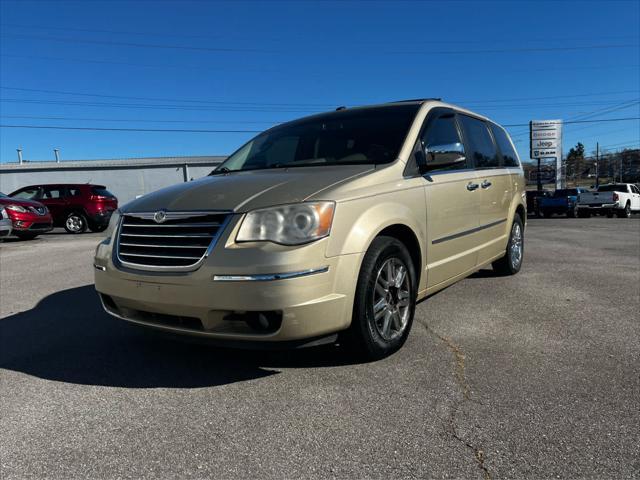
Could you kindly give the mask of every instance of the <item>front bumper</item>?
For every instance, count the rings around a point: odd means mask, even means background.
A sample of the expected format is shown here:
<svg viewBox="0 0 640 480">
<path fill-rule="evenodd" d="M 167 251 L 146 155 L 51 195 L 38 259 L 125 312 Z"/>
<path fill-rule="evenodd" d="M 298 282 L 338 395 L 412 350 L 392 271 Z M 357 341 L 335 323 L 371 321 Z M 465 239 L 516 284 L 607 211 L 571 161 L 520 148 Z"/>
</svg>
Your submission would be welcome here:
<svg viewBox="0 0 640 480">
<path fill-rule="evenodd" d="M 95 285 L 107 312 L 126 321 L 170 332 L 230 342 L 287 342 L 327 335 L 346 329 L 350 323 L 356 282 L 361 258 L 360 253 L 326 258 L 326 239 L 285 252 L 282 246 L 269 245 L 250 247 L 225 246 L 222 241 L 197 270 L 189 273 L 167 274 L 119 269 L 113 262 L 111 246 L 102 244 L 98 248 L 95 261 Z M 259 315 L 274 321 L 265 329 L 258 324 Z"/>
<path fill-rule="evenodd" d="M 22 232 L 43 233 L 51 231 L 54 227 L 52 222 L 41 222 L 33 221 L 35 222 L 22 221 L 18 221 L 13 223 L 13 232 Z"/>
<path fill-rule="evenodd" d="M 12 230 L 12 223 L 11 221 L 7 219 L 2 219 L 4 220 L 0 220 L 0 237 L 5 237 L 10 235 Z"/>
</svg>

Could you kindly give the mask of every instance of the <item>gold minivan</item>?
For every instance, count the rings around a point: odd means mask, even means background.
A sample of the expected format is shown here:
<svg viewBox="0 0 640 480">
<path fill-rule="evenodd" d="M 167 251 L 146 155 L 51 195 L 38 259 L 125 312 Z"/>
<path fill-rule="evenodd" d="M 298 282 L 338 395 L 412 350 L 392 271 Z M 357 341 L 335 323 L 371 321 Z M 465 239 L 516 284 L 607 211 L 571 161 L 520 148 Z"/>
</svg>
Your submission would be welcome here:
<svg viewBox="0 0 640 480">
<path fill-rule="evenodd" d="M 112 216 L 107 238 L 97 247 L 95 258 L 95 285 L 106 311 L 120 319 L 170 332 L 202 337 L 230 345 L 309 346 L 341 339 L 369 358 L 379 358 L 400 349 L 409 334 L 417 301 L 491 264 L 498 275 L 513 275 L 520 270 L 523 257 L 526 214 L 523 171 L 513 144 L 504 129 L 485 117 L 438 100 L 424 99 L 337 110 L 278 125 L 251 139 L 204 179 L 172 186 L 132 201 Z"/>
</svg>

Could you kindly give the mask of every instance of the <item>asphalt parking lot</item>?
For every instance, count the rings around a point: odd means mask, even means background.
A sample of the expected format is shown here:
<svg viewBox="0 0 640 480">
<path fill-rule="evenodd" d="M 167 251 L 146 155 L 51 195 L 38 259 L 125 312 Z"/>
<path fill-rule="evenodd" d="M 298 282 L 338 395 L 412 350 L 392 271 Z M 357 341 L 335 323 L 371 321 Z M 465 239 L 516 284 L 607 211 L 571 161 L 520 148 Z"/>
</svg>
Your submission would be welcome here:
<svg viewBox="0 0 640 480">
<path fill-rule="evenodd" d="M 358 363 L 337 346 L 290 352 L 243 352 L 170 341 L 111 318 L 102 312 L 92 286 L 92 254 L 101 234 L 71 236 L 61 233 L 45 235 L 32 242 L 0 243 L 0 439 L 1 478 L 139 477 L 292 478 L 556 478 L 627 478 L 640 476 L 640 216 L 629 219 L 530 219 L 527 227 L 524 269 L 516 277 L 498 278 L 485 270 L 421 302 L 408 344 L 394 356 L 375 363 Z"/>
</svg>

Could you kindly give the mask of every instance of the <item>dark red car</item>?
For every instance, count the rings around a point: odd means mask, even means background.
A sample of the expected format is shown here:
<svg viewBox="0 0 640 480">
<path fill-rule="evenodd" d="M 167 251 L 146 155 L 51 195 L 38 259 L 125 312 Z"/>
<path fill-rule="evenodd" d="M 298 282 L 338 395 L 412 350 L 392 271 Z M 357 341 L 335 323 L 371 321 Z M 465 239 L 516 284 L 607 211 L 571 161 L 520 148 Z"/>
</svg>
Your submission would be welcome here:
<svg viewBox="0 0 640 480">
<path fill-rule="evenodd" d="M 88 227 L 91 231 L 100 232 L 107 228 L 112 212 L 116 210 L 118 206 L 117 198 L 102 185 L 84 184 L 50 184 L 48 185 L 34 185 L 22 188 L 9 195 L 13 198 L 35 200 L 44 204 L 49 210 L 53 218 L 54 225 L 63 227 L 70 233 L 83 233 Z"/>
<path fill-rule="evenodd" d="M 12 233 L 18 237 L 25 240 L 32 239 L 41 233 L 49 231 L 53 229 L 53 220 L 47 208 L 42 204 L 35 201 L 12 198 L 0 193 L 0 204 L 12 222 Z"/>
</svg>

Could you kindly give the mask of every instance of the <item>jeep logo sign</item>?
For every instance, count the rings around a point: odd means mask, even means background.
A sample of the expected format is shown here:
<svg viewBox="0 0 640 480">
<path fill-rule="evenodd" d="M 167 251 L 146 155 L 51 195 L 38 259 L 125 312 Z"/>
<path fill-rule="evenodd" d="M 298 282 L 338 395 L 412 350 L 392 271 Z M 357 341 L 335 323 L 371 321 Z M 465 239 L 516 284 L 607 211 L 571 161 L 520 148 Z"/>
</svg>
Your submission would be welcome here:
<svg viewBox="0 0 640 480">
<path fill-rule="evenodd" d="M 531 140 L 531 150 L 538 149 L 549 149 L 554 148 L 554 150 L 557 146 L 557 139 L 547 139 L 545 140 L 541 139 L 537 139 L 535 140 Z"/>
</svg>

